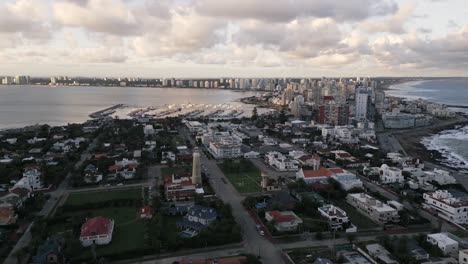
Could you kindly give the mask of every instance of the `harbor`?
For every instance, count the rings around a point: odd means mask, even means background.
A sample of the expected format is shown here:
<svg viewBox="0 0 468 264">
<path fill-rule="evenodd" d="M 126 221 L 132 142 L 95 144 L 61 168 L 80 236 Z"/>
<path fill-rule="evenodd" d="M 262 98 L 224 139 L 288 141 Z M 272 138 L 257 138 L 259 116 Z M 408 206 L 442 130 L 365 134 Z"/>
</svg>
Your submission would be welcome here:
<svg viewBox="0 0 468 264">
<path fill-rule="evenodd" d="M 133 106 L 120 104 L 95 112 L 89 116 L 93 118 L 100 118 L 108 116 L 118 119 L 138 119 L 145 118 L 154 119 L 170 117 L 198 118 L 219 119 L 228 119 L 246 117 L 250 116 L 251 112 L 243 110 L 241 105 L 225 103 L 221 104 L 194 104 L 188 103 L 186 104 L 166 104 L 161 106 L 143 107 Z M 268 111 L 268 109 L 262 109 L 262 112 Z"/>
</svg>

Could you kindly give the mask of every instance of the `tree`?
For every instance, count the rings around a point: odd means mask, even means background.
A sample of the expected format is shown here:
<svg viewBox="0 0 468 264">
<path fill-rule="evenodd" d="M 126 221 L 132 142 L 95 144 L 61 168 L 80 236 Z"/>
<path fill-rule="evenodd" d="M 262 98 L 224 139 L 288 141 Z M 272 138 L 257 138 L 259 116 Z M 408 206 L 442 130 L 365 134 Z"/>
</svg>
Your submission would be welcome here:
<svg viewBox="0 0 468 264">
<path fill-rule="evenodd" d="M 355 240 L 356 239 L 355 234 L 351 233 L 348 233 L 347 235 L 347 239 L 351 245 L 352 243 L 353 245 L 353 243 Z"/>
<path fill-rule="evenodd" d="M 252 111 L 252 113 L 251 120 L 254 121 L 258 119 L 258 114 L 257 107 L 254 107 Z"/>
</svg>

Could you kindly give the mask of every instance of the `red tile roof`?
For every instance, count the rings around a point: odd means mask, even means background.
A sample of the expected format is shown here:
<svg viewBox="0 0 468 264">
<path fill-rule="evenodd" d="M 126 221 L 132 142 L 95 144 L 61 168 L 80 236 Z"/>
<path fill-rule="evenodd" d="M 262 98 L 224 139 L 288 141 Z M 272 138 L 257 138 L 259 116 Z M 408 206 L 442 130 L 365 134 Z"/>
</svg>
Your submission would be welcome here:
<svg viewBox="0 0 468 264">
<path fill-rule="evenodd" d="M 334 174 L 338 173 L 342 173 L 345 171 L 341 168 L 329 168 L 331 169 L 327 169 Z"/>
<path fill-rule="evenodd" d="M 112 224 L 112 220 L 107 218 L 101 217 L 95 217 L 87 220 L 81 227 L 81 232 L 80 236 L 83 237 L 98 235 L 104 235 L 108 234 L 110 230 L 109 229 Z"/>
<path fill-rule="evenodd" d="M 122 169 L 123 167 L 119 165 L 111 165 L 110 167 L 109 165 L 108 171 L 112 172 L 117 171 L 123 170 Z"/>
<path fill-rule="evenodd" d="M 294 215 L 283 215 L 280 211 L 274 210 L 276 211 L 272 211 L 266 212 L 271 215 L 276 223 L 287 222 L 289 222 L 295 220 L 295 219 Z"/>
<path fill-rule="evenodd" d="M 348 158 L 353 156 L 348 153 L 344 152 L 339 152 L 341 153 L 336 153 L 337 156 L 341 158 Z"/>
<path fill-rule="evenodd" d="M 153 212 L 153 209 L 149 206 L 145 206 L 140 209 L 140 214 L 143 215 L 148 216 L 152 216 Z"/>
<path fill-rule="evenodd" d="M 305 178 L 324 177 L 330 177 L 333 173 L 328 169 L 324 167 L 320 167 L 318 170 L 310 169 L 302 169 L 303 173 Z"/>
</svg>

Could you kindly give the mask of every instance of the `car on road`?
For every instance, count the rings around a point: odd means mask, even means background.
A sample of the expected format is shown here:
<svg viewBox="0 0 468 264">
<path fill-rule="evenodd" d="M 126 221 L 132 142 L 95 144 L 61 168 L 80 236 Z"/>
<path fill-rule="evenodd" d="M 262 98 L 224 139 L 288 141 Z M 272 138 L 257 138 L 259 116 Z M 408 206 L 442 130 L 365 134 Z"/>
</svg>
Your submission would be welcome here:
<svg viewBox="0 0 468 264">
<path fill-rule="evenodd" d="M 260 230 L 259 233 L 262 237 L 263 236 L 265 235 L 263 230 Z"/>
<path fill-rule="evenodd" d="M 119 184 L 116 185 L 118 186 L 123 186 L 124 184 L 123 183 L 119 183 Z"/>
</svg>

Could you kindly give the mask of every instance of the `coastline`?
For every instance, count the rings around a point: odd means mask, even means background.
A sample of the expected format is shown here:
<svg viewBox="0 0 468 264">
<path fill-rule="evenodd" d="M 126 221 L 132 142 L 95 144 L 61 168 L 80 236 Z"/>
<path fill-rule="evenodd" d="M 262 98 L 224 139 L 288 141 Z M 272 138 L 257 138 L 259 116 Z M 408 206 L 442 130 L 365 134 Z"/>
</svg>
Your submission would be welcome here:
<svg viewBox="0 0 468 264">
<path fill-rule="evenodd" d="M 431 137 L 441 132 L 455 129 L 466 126 L 468 125 L 468 119 L 460 116 L 459 118 L 462 118 L 446 124 L 433 127 L 421 128 L 413 130 L 393 132 L 393 134 L 407 154 L 407 155 L 427 161 L 431 162 L 445 168 L 452 169 L 457 169 L 444 163 L 443 160 L 446 160 L 446 158 L 441 151 L 437 150 L 430 150 L 424 145 L 423 140 L 426 138 Z"/>
</svg>

